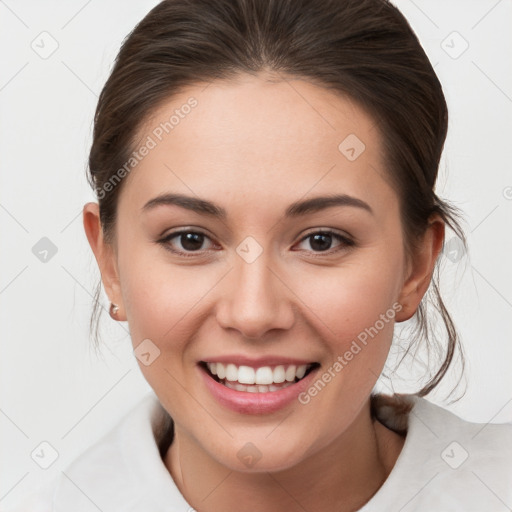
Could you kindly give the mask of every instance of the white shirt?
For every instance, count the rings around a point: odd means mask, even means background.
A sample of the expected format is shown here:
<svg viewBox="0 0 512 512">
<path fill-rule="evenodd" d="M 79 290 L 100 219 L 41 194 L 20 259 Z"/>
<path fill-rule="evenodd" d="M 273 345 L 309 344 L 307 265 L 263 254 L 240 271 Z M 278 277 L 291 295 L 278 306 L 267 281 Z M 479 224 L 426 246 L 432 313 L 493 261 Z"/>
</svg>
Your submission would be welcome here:
<svg viewBox="0 0 512 512">
<path fill-rule="evenodd" d="M 406 426 L 407 434 L 403 448 L 388 478 L 372 498 L 361 508 L 359 512 L 449 512 L 454 511 L 502 512 L 512 508 L 512 424 L 483 424 L 469 422 L 417 395 L 405 395 L 406 400 L 412 402 L 413 407 L 409 414 L 401 417 L 387 407 L 376 410 L 379 420 L 391 428 L 401 424 Z M 159 443 L 170 422 L 169 416 L 153 393 L 148 393 L 110 432 L 89 448 L 61 473 L 55 482 L 17 510 L 37 512 L 169 512 L 193 512 L 192 508 L 181 494 L 164 464 L 159 449 Z"/>
</svg>

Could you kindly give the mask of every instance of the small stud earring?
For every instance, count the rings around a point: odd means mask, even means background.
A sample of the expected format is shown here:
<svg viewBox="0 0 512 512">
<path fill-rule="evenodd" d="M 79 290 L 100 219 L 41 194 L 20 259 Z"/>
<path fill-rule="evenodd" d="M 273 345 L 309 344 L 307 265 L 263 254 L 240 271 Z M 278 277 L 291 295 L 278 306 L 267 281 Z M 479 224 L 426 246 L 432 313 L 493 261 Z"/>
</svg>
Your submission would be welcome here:
<svg viewBox="0 0 512 512">
<path fill-rule="evenodd" d="M 111 303 L 110 308 L 110 315 L 113 319 L 115 316 L 119 310 L 119 306 L 113 303 Z"/>
</svg>

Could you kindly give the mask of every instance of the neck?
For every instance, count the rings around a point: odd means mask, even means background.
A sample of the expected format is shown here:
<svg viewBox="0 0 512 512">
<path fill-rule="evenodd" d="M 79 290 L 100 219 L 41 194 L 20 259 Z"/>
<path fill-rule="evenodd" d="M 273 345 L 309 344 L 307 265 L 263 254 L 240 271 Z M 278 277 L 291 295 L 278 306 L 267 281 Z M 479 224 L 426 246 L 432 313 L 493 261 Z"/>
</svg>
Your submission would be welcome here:
<svg viewBox="0 0 512 512">
<path fill-rule="evenodd" d="M 175 425 L 175 437 L 166 454 L 164 462 L 180 491 L 190 505 L 200 511 L 206 509 L 210 512 L 234 512 L 244 508 L 259 512 L 271 512 L 285 509 L 289 511 L 319 510 L 343 512 L 356 510 L 365 504 L 377 491 L 389 475 L 403 446 L 405 438 L 390 430 L 371 417 L 369 399 L 350 427 L 332 442 L 293 467 L 274 472 L 242 472 L 234 471 L 216 461 L 182 430 Z"/>
</svg>

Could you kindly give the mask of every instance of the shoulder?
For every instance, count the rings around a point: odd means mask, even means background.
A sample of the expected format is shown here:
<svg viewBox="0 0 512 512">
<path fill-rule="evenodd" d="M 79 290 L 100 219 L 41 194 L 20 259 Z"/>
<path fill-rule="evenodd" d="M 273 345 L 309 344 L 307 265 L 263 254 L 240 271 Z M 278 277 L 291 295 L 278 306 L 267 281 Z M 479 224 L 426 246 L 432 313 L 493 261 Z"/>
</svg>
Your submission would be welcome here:
<svg viewBox="0 0 512 512">
<path fill-rule="evenodd" d="M 441 509 L 460 510 L 462 505 L 468 510 L 488 510 L 512 503 L 512 424 L 475 423 L 465 420 L 443 407 L 415 394 L 372 397 L 376 417 L 389 428 L 401 432 L 404 428 L 407 432 L 405 443 L 390 475 L 376 496 L 385 499 L 386 504 L 393 500 L 404 505 L 404 511 Z"/>
<path fill-rule="evenodd" d="M 163 510 L 159 501 L 158 492 L 153 492 L 156 486 L 163 488 L 162 496 L 171 504 L 180 504 L 180 496 L 170 475 L 164 465 L 160 453 L 160 441 L 164 440 L 172 421 L 153 393 L 149 393 L 142 399 L 108 432 L 61 471 L 57 478 L 21 504 L 19 508 L 4 512 L 18 512 L 30 510 L 32 512 L 48 512 L 56 510 L 71 510 L 78 512 L 93 510 L 118 510 L 138 512 L 147 509 L 158 511 Z"/>
<path fill-rule="evenodd" d="M 512 456 L 512 423 L 479 423 L 466 420 L 445 408 L 417 395 L 411 394 L 396 394 L 394 395 L 378 395 L 372 396 L 372 407 L 377 418 L 389 428 L 398 432 L 404 433 L 412 429 L 430 432 L 431 436 L 441 442 L 449 438 L 455 438 L 473 448 L 475 455 L 499 448 L 504 457 Z"/>
<path fill-rule="evenodd" d="M 53 498 L 59 477 L 59 475 L 55 475 L 54 477 L 47 480 L 45 484 L 40 484 L 37 489 L 33 489 L 31 493 L 23 497 L 23 498 L 13 505 L 8 506 L 0 505 L 0 512 L 53 512 Z"/>
<path fill-rule="evenodd" d="M 489 422 L 479 423 L 466 420 L 445 408 L 427 400 L 413 395 L 414 406 L 411 410 L 409 421 L 417 428 L 422 425 L 422 430 L 430 433 L 432 441 L 437 440 L 440 446 L 447 441 L 458 443 L 468 452 L 468 460 L 471 455 L 473 464 L 478 461 L 491 457 L 493 462 L 497 462 L 512 463 L 512 423 L 493 423 Z"/>
</svg>

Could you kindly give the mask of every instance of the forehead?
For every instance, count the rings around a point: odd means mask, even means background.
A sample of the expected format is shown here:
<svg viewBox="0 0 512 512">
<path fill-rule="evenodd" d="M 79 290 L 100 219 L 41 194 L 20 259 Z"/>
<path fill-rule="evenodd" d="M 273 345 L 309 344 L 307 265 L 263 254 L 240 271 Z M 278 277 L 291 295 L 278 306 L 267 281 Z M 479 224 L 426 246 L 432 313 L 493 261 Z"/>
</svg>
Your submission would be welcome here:
<svg viewBox="0 0 512 512">
<path fill-rule="evenodd" d="M 269 200 L 292 202 L 308 193 L 337 191 L 356 195 L 374 203 L 384 203 L 394 192 L 386 181 L 380 133 L 373 119 L 349 98 L 303 80 L 293 79 L 269 81 L 265 76 L 243 76 L 233 79 L 188 87 L 158 107 L 139 130 L 135 149 L 147 145 L 151 147 L 128 175 L 122 196 L 127 204 L 139 204 L 164 191 L 181 191 L 215 199 L 242 202 Z"/>
</svg>

